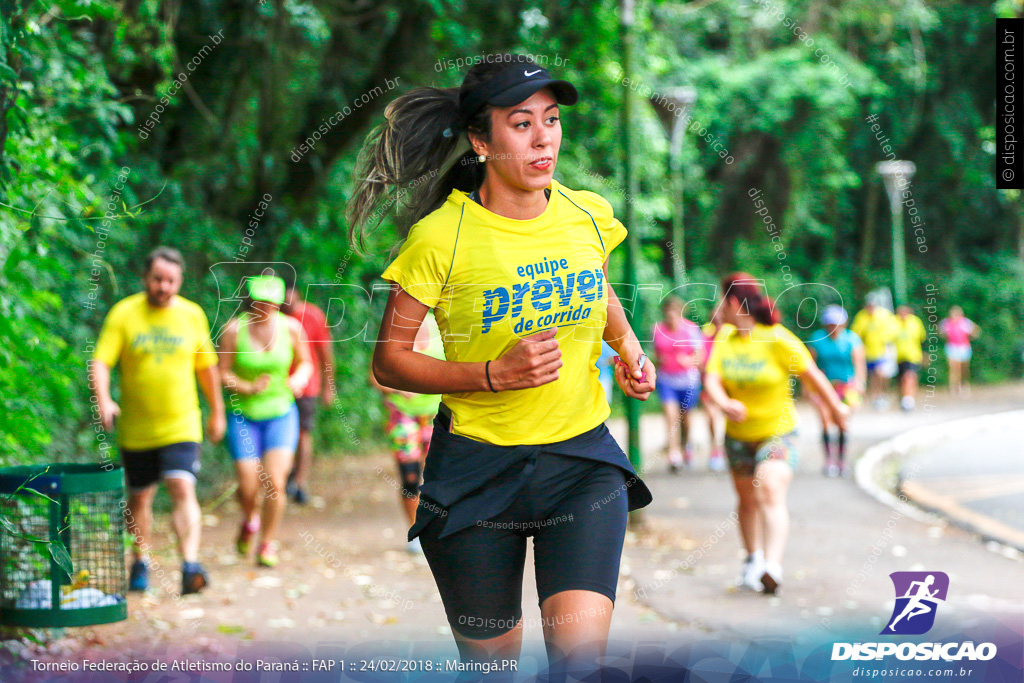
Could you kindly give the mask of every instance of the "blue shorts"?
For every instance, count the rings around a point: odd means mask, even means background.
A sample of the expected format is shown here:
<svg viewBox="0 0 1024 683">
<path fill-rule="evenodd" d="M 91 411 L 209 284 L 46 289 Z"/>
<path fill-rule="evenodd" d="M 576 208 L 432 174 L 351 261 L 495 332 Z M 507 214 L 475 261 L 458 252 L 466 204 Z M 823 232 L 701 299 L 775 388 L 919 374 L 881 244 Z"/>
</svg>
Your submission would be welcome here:
<svg viewBox="0 0 1024 683">
<path fill-rule="evenodd" d="M 948 360 L 962 363 L 971 360 L 972 354 L 972 348 L 969 344 L 965 345 L 961 345 L 947 344 L 945 349 Z"/>
<path fill-rule="evenodd" d="M 678 403 L 682 410 L 689 411 L 696 407 L 701 391 L 701 381 L 699 372 L 693 372 L 665 375 L 667 374 L 658 375 L 656 389 L 659 399 L 662 403 L 671 402 Z"/>
<path fill-rule="evenodd" d="M 293 403 L 288 412 L 281 416 L 265 420 L 252 420 L 243 415 L 229 412 L 227 418 L 226 443 L 233 460 L 260 459 L 268 450 L 286 448 L 294 452 L 297 448 L 299 433 L 299 418 L 297 406 Z"/>
<path fill-rule="evenodd" d="M 881 358 L 869 359 L 866 360 L 866 369 L 869 374 L 874 374 L 879 367 L 885 363 L 885 357 L 879 357 Z"/>
</svg>

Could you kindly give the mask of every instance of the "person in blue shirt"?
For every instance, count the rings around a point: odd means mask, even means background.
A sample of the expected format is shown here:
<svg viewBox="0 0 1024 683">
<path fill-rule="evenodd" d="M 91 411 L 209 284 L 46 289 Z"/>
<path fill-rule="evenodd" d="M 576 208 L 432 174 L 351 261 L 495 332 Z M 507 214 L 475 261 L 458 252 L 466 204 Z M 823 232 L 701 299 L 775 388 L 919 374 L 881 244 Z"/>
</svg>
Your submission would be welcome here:
<svg viewBox="0 0 1024 683">
<path fill-rule="evenodd" d="M 840 305 L 828 305 L 822 315 L 823 329 L 807 345 L 820 369 L 831 382 L 840 398 L 853 409 L 860 404 L 866 381 L 866 361 L 863 345 L 857 334 L 845 328 L 848 318 L 846 311 Z M 845 460 L 846 431 L 836 424 L 837 434 L 834 450 L 830 432 L 834 422 L 828 409 L 815 400 L 822 423 L 822 436 L 825 454 L 825 474 L 830 477 L 845 476 L 848 472 Z"/>
<path fill-rule="evenodd" d="M 602 352 L 600 357 L 596 360 L 596 365 L 599 371 L 599 379 L 601 384 L 604 389 L 608 403 L 612 404 L 613 389 L 615 385 L 614 374 L 614 358 L 617 352 L 606 342 L 602 340 Z"/>
</svg>

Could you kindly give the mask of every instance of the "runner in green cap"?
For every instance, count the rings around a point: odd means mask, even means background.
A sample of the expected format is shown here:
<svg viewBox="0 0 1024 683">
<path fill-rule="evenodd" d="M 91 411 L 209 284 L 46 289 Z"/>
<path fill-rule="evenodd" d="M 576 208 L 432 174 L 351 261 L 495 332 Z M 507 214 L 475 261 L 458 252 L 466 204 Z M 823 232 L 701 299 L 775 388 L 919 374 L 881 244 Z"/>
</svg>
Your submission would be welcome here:
<svg viewBox="0 0 1024 683">
<path fill-rule="evenodd" d="M 274 567 L 278 562 L 278 545 L 274 537 L 286 503 L 285 486 L 292 464 L 298 439 L 298 413 L 294 399 L 305 389 L 313 369 L 300 322 L 279 311 L 285 296 L 285 284 L 281 278 L 267 274 L 247 279 L 248 297 L 244 312 L 229 322 L 220 340 L 220 366 L 229 395 L 227 441 L 238 475 L 238 498 L 244 516 L 237 542 L 238 552 L 247 555 L 252 538 L 261 526 L 261 515 L 257 511 L 257 493 L 263 488 L 262 517 L 262 538 L 257 554 L 257 564 Z"/>
</svg>

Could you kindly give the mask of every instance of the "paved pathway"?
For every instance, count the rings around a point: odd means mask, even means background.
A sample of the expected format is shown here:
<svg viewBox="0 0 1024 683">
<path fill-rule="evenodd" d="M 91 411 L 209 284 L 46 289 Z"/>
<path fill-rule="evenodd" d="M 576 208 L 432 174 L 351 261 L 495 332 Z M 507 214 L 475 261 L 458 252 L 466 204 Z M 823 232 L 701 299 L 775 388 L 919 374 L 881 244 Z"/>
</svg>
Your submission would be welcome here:
<svg viewBox="0 0 1024 683">
<path fill-rule="evenodd" d="M 1024 570 L 1019 553 L 990 550 L 973 535 L 941 523 L 925 524 L 900 515 L 866 495 L 851 480 L 822 477 L 816 418 L 803 406 L 802 458 L 790 495 L 793 534 L 786 554 L 784 593 L 775 599 L 731 589 L 742 558 L 737 528 L 730 518 L 735 501 L 728 475 L 696 471 L 671 476 L 657 452 L 664 437 L 658 415 L 643 419 L 643 445 L 648 454 L 646 479 L 656 500 L 644 513 L 645 524 L 628 532 L 611 639 L 631 649 L 646 643 L 689 642 L 704 636 L 737 644 L 775 634 L 816 643 L 845 631 L 878 632 L 891 611 L 893 592 L 887 573 L 907 569 L 942 570 L 951 576 L 950 596 L 935 627 L 957 633 L 980 616 L 1002 618 L 1011 629 L 1024 624 Z M 128 622 L 68 631 L 67 638 L 50 645 L 50 656 L 59 660 L 71 655 L 110 660 L 160 654 L 166 658 L 216 659 L 246 652 L 305 651 L 321 656 L 338 648 L 409 657 L 418 646 L 454 656 L 454 647 L 433 580 L 424 562 L 404 552 L 402 523 L 390 474 L 394 466 L 386 453 L 319 461 L 314 506 L 289 509 L 282 530 L 282 565 L 262 571 L 236 557 L 232 549 L 237 513 L 233 501 L 205 515 L 201 558 L 211 570 L 213 585 L 201 595 L 176 598 L 177 574 L 167 518 L 157 519 L 157 556 L 168 568 L 168 587 L 130 597 Z M 852 453 L 909 428 L 1009 409 L 1019 394 L 1004 388 L 978 392 L 969 404 L 936 399 L 932 410 L 911 414 L 862 412 L 854 420 Z M 542 637 L 532 572 L 527 570 L 523 611 L 527 626 L 523 669 L 530 670 L 541 660 Z M 699 448 L 707 433 L 699 413 L 693 431 Z M 621 437 L 624 424 L 612 422 L 612 431 Z"/>
<path fill-rule="evenodd" d="M 1021 554 L 1008 548 L 991 549 L 974 536 L 937 520 L 932 525 L 913 520 L 873 500 L 850 479 L 827 479 L 821 475 L 822 459 L 817 418 L 806 405 L 800 408 L 800 464 L 789 495 L 792 523 L 784 567 L 786 573 L 783 594 L 775 599 L 732 589 L 743 558 L 738 530 L 730 518 L 736 501 L 728 475 L 699 471 L 670 475 L 662 461 L 649 466 L 645 479 L 656 498 L 644 516 L 659 542 L 643 542 L 627 547 L 633 598 L 669 620 L 727 637 L 750 638 L 775 634 L 820 641 L 823 632 L 880 630 L 893 605 L 893 588 L 887 575 L 892 571 L 923 569 L 945 571 L 952 578 L 948 606 L 938 621 L 955 632 L 980 614 L 1005 616 L 1013 623 L 1024 624 L 1024 587 Z M 912 428 L 1014 408 L 1021 387 L 1009 387 L 979 392 L 971 402 L 955 402 L 940 396 L 925 402 L 916 413 L 862 411 L 854 417 L 852 453 L 856 456 L 869 445 Z M 643 423 L 644 451 L 654 455 L 664 444 L 660 418 L 651 415 Z M 704 417 L 695 414 L 696 439 L 705 439 Z"/>
<path fill-rule="evenodd" d="M 930 446 L 925 452 L 911 456 L 904 465 L 904 491 L 917 502 L 988 538 L 1001 541 L 1024 551 L 1024 409 L 1004 413 L 1001 420 L 984 421 L 984 428 L 971 430 L 969 434 Z M 1024 408 L 1024 394 L 1018 406 Z"/>
</svg>

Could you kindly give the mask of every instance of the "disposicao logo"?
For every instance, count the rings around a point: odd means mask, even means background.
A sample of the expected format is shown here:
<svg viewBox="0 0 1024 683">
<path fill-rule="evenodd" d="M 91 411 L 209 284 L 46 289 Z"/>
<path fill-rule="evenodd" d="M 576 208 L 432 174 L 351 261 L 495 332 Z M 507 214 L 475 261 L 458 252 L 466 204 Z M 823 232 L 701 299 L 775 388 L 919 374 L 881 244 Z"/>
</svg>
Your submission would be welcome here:
<svg viewBox="0 0 1024 683">
<path fill-rule="evenodd" d="M 880 635 L 922 635 L 933 627 L 939 602 L 946 601 L 949 585 L 949 578 L 945 573 L 936 571 L 922 572 L 895 572 L 890 575 L 895 590 L 896 600 L 891 617 Z M 995 657 L 998 648 L 992 643 L 981 643 L 977 645 L 970 641 L 964 642 L 915 642 L 834 643 L 831 660 L 879 660 L 887 656 L 893 656 L 901 660 L 943 660 L 947 661 L 966 660 L 989 660 Z"/>
<path fill-rule="evenodd" d="M 948 592 L 949 578 L 944 572 L 895 572 L 889 575 L 895 587 L 896 600 L 893 612 L 887 626 L 879 633 L 883 635 L 921 635 L 930 630 L 934 624 L 938 603 L 945 600 Z"/>
</svg>

